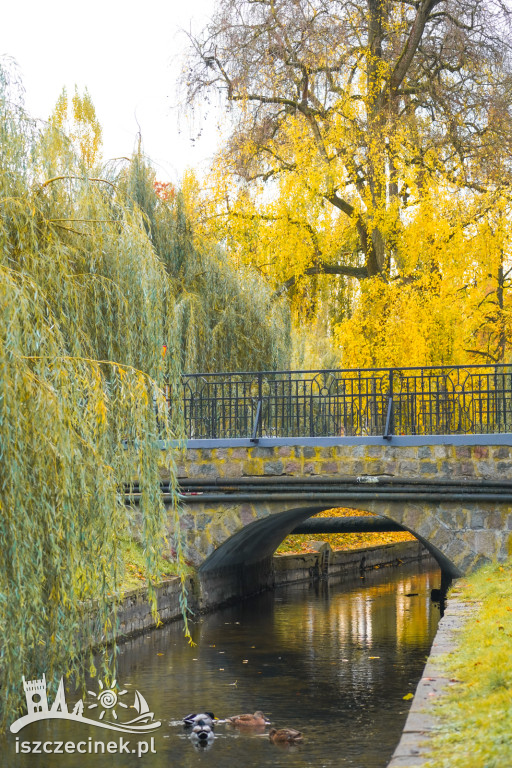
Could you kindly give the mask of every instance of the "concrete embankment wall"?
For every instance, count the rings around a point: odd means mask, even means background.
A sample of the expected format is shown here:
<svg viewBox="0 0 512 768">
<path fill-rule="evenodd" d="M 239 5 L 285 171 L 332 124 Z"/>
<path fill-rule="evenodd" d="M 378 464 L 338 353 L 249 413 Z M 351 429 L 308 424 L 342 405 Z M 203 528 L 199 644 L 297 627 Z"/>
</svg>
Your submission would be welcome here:
<svg viewBox="0 0 512 768">
<path fill-rule="evenodd" d="M 448 687 L 457 683 L 447 678 L 441 660 L 444 655 L 456 650 L 460 629 L 474 616 L 475 606 L 464 602 L 452 591 L 447 603 L 444 615 L 440 622 L 422 678 L 418 684 L 400 741 L 387 768 L 409 768 L 426 765 L 429 761 L 431 748 L 430 739 L 436 733 L 440 724 L 434 715 L 434 708 L 439 697 Z"/>
<path fill-rule="evenodd" d="M 377 547 L 346 551 L 332 551 L 327 543 L 322 544 L 317 552 L 298 555 L 288 554 L 274 556 L 272 585 L 276 586 L 318 579 L 326 576 L 339 578 L 345 576 L 350 577 L 370 568 L 387 566 L 420 560 L 429 555 L 419 542 L 411 541 Z M 143 587 L 126 592 L 118 608 L 119 635 L 125 637 L 137 635 L 156 626 L 147 597 L 147 589 Z M 199 578 L 195 575 L 188 577 L 186 581 L 188 606 L 194 614 L 212 610 L 226 603 L 222 590 L 201 589 Z M 180 601 L 181 589 L 179 578 L 175 577 L 165 581 L 156 589 L 158 609 L 161 623 L 181 619 Z"/>
</svg>

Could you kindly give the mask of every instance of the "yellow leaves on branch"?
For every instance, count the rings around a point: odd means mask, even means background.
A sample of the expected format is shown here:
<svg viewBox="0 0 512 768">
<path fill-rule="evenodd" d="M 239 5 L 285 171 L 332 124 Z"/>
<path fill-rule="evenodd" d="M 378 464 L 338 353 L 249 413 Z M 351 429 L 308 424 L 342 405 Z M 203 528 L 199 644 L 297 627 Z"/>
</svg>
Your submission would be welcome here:
<svg viewBox="0 0 512 768">
<path fill-rule="evenodd" d="M 54 110 L 49 120 L 50 124 L 70 139 L 83 163 L 87 169 L 94 167 L 100 158 L 102 139 L 102 132 L 91 97 L 86 88 L 82 96 L 75 85 L 75 91 L 70 103 L 65 87 L 59 97 Z"/>
</svg>

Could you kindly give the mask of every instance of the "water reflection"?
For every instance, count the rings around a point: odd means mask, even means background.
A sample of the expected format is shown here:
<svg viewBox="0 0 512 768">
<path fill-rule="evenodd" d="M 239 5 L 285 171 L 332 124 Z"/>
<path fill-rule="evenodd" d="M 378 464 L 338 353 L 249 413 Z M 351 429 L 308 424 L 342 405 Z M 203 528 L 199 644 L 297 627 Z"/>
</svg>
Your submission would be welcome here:
<svg viewBox="0 0 512 768">
<path fill-rule="evenodd" d="M 436 629 L 439 612 L 429 601 L 431 589 L 440 587 L 439 570 L 403 568 L 373 572 L 351 584 L 298 585 L 277 590 L 205 617 L 194 625 L 195 648 L 187 645 L 177 623 L 152 632 L 122 645 L 118 680 L 131 695 L 139 689 L 163 725 L 154 735 L 154 752 L 139 758 L 137 754 L 83 755 L 16 755 L 14 736 L 9 735 L 3 747 L 10 767 L 64 768 L 130 768 L 136 766 L 193 768 L 204 764 L 215 768 L 236 762 L 237 768 L 329 766 L 352 766 L 363 768 L 384 768 L 397 742 L 409 706 L 402 696 L 414 690 Z M 268 736 L 218 725 L 208 749 L 194 746 L 179 721 L 190 712 L 213 711 L 218 718 L 261 709 L 276 728 L 292 727 L 304 733 L 304 744 L 283 749 L 269 742 Z M 20 741 L 117 740 L 119 736 L 65 721 L 50 721 L 29 725 L 18 734 Z M 79 696 L 68 690 L 67 699 L 72 705 Z"/>
</svg>

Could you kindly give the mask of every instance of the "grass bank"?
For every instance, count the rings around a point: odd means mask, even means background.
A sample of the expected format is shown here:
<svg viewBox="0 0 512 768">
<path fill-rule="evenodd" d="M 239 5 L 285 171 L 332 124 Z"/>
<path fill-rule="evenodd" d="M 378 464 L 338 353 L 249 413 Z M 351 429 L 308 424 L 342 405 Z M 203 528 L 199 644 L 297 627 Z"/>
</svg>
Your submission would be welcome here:
<svg viewBox="0 0 512 768">
<path fill-rule="evenodd" d="M 475 617 L 462 628 L 457 649 L 442 660 L 445 673 L 456 683 L 441 697 L 434 711 L 440 722 L 439 730 L 432 742 L 432 750 L 427 764 L 428 768 L 504 768 L 512 764 L 512 557 L 506 564 L 484 567 L 464 580 L 458 580 L 454 588 L 462 600 L 475 605 Z"/>
<path fill-rule="evenodd" d="M 121 538 L 119 541 L 120 555 L 124 570 L 120 586 L 121 593 L 146 585 L 147 581 L 147 575 L 144 551 L 142 545 L 136 541 L 130 538 Z M 177 567 L 175 562 L 159 556 L 158 561 L 158 566 L 160 571 L 161 581 L 177 575 Z M 187 574 L 192 573 L 194 569 L 186 565 L 185 570 Z"/>
</svg>

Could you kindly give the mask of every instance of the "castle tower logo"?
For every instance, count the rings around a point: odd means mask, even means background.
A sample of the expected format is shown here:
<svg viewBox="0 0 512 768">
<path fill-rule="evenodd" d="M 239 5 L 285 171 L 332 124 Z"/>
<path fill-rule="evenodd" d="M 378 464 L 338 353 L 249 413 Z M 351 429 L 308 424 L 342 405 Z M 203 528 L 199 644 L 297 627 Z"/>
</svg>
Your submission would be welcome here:
<svg viewBox="0 0 512 768">
<path fill-rule="evenodd" d="M 16 733 L 29 724 L 40 720 L 57 719 L 73 720 L 81 723 L 126 733 L 143 734 L 152 732 L 161 726 L 161 721 L 154 721 L 154 713 L 150 711 L 147 701 L 137 689 L 132 707 L 137 712 L 137 716 L 127 721 L 121 720 L 119 716 L 122 712 L 128 713 L 130 706 L 122 697 L 128 694 L 127 689 L 119 690 L 116 679 L 108 686 L 99 679 L 99 692 L 87 691 L 92 701 L 88 705 L 83 698 L 78 700 L 70 713 L 66 701 L 63 677 L 60 680 L 57 692 L 51 707 L 48 702 L 46 678 L 44 673 L 42 678 L 28 681 L 23 677 L 23 685 L 26 698 L 27 714 L 11 724 L 10 729 L 12 733 Z M 87 716 L 89 710 L 100 715 L 97 720 Z"/>
<path fill-rule="evenodd" d="M 27 681 L 23 675 L 23 683 L 26 696 L 27 708 L 29 715 L 48 711 L 45 674 L 43 674 L 43 678 L 39 680 Z"/>
</svg>

